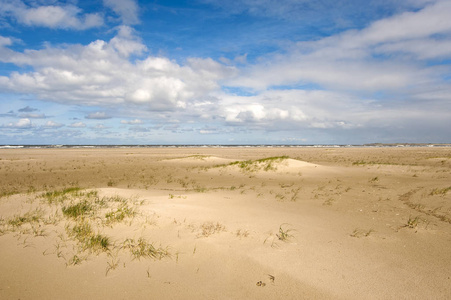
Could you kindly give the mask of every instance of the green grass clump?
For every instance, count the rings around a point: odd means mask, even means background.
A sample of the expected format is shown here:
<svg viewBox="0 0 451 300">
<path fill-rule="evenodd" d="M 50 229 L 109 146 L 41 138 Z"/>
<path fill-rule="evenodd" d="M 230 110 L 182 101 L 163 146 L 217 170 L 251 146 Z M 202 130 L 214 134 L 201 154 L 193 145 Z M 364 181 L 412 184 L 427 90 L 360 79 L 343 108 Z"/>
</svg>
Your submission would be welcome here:
<svg viewBox="0 0 451 300">
<path fill-rule="evenodd" d="M 136 210 L 133 208 L 124 203 L 123 203 L 116 209 L 106 213 L 105 216 L 105 223 L 109 225 L 110 224 L 123 221 L 126 218 L 130 217 L 134 217 L 136 214 Z"/>
<path fill-rule="evenodd" d="M 20 227 L 24 224 L 29 223 L 37 223 L 41 221 L 42 221 L 43 216 L 43 212 L 40 210 L 34 210 L 36 211 L 31 211 L 26 213 L 23 215 L 19 215 L 15 216 L 11 219 L 9 219 L 6 223 L 14 227 Z"/>
<path fill-rule="evenodd" d="M 90 237 L 87 242 L 87 247 L 93 251 L 95 252 L 102 251 L 108 251 L 111 244 L 110 239 L 110 238 L 104 235 L 98 234 L 97 234 L 90 236 Z"/>
<path fill-rule="evenodd" d="M 229 164 L 231 166 L 237 166 L 242 170 L 246 172 L 254 172 L 262 169 L 265 171 L 273 171 L 277 169 L 274 165 L 274 163 L 280 162 L 289 158 L 288 156 L 279 156 L 275 157 L 272 157 L 264 158 L 256 160 L 236 161 Z"/>
<path fill-rule="evenodd" d="M 63 215 L 67 217 L 72 217 L 70 218 L 76 219 L 82 216 L 88 215 L 90 213 L 94 210 L 94 208 L 92 204 L 86 200 L 83 201 L 76 204 L 65 206 L 62 209 Z"/>
<path fill-rule="evenodd" d="M 50 191 L 43 194 L 40 196 L 43 198 L 50 204 L 62 203 L 69 198 L 70 194 L 71 195 L 77 194 L 80 190 L 80 187 L 70 187 L 62 190 L 54 191 Z"/>
<path fill-rule="evenodd" d="M 151 243 L 147 242 L 144 238 L 140 237 L 136 242 L 134 239 L 126 239 L 123 244 L 123 248 L 128 249 L 131 254 L 133 259 L 147 258 L 156 259 L 160 260 L 166 257 L 172 257 L 167 248 L 156 247 Z"/>
<path fill-rule="evenodd" d="M 66 227 L 66 231 L 68 235 L 76 240 L 83 251 L 88 250 L 94 252 L 108 251 L 111 245 L 110 238 L 104 235 L 98 233 L 94 233 L 91 224 L 86 221 L 87 220 L 82 220 L 73 226 L 72 228 L 69 226 Z"/>
<path fill-rule="evenodd" d="M 418 216 L 414 218 L 410 217 L 409 218 L 406 225 L 403 227 L 416 228 L 421 220 L 419 216 Z"/>
</svg>

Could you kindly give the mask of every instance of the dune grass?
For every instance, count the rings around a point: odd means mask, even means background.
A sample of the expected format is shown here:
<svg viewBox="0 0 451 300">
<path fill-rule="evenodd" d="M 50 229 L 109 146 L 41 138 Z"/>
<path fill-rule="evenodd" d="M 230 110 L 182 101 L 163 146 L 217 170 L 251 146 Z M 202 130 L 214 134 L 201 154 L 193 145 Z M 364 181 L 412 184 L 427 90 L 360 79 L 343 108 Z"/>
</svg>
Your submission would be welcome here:
<svg viewBox="0 0 451 300">
<path fill-rule="evenodd" d="M 129 250 L 131 255 L 133 259 L 149 258 L 153 259 L 160 260 L 167 257 L 171 258 L 171 255 L 168 248 L 159 247 L 155 247 L 152 243 L 150 243 L 142 237 L 137 240 L 133 239 L 127 239 L 122 243 L 122 248 Z"/>
<path fill-rule="evenodd" d="M 136 239 L 127 238 L 121 243 L 114 242 L 112 237 L 102 232 L 106 226 L 112 227 L 128 219 L 133 220 L 139 213 L 137 206 L 143 202 L 118 196 L 100 197 L 97 191 L 93 190 L 89 191 L 83 190 L 77 187 L 71 187 L 60 190 L 49 191 L 35 196 L 42 200 L 40 208 L 7 218 L 0 217 L 0 235 L 16 232 L 19 238 L 24 237 L 26 241 L 30 235 L 47 237 L 47 232 L 54 232 L 50 235 L 55 238 L 54 243 L 56 257 L 65 259 L 66 266 L 77 266 L 88 260 L 91 254 L 98 255 L 104 253 L 110 257 L 115 253 L 115 258 L 108 262 L 106 274 L 117 267 L 117 257 L 120 251 L 130 252 L 132 259 L 154 259 L 159 260 L 172 257 L 168 247 L 157 246 L 143 238 Z M 61 222 L 66 222 L 63 233 L 56 225 Z M 53 253 L 47 249 L 42 254 Z M 24 243 L 25 248 L 30 243 Z"/>
<path fill-rule="evenodd" d="M 296 230 L 289 228 L 285 228 L 289 226 L 289 224 L 283 223 L 285 224 L 281 224 L 279 228 L 279 233 L 275 235 L 277 236 L 279 240 L 286 242 L 290 240 L 290 239 L 294 237 L 292 233 L 290 233 Z"/>
<path fill-rule="evenodd" d="M 269 171 L 273 171 L 277 170 L 277 166 L 275 164 L 283 161 L 289 158 L 288 156 L 277 156 L 273 157 L 269 157 L 255 160 L 235 161 L 228 164 L 215 166 L 218 167 L 236 166 L 242 171 L 248 173 L 256 172 L 260 170 Z"/>
</svg>

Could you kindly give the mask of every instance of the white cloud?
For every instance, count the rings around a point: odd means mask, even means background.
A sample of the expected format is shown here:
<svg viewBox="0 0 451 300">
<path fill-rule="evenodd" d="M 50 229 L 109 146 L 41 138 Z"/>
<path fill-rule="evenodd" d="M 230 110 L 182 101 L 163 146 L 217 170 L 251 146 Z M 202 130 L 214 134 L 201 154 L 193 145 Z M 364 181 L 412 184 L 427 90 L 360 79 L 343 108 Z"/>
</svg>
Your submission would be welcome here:
<svg viewBox="0 0 451 300">
<path fill-rule="evenodd" d="M 34 126 L 30 120 L 26 118 L 22 119 L 18 120 L 20 121 L 14 122 L 8 123 L 8 124 L 3 127 L 5 127 L 15 129 L 28 129 L 33 127 Z"/>
<path fill-rule="evenodd" d="M 19 0 L 13 0 L 9 1 L 2 1 L 0 10 L 0 14 L 4 14 L 9 15 L 16 19 L 17 22 L 30 26 L 38 26 L 51 28 L 83 30 L 94 27 L 98 27 L 103 25 L 103 18 L 97 14 L 83 14 L 81 9 L 71 4 L 60 6 L 53 5 L 32 7 Z"/>
<path fill-rule="evenodd" d="M 9 51 L 8 55 L 0 56 L 0 61 L 14 63 L 18 65 L 29 65 L 35 69 L 31 72 L 13 72 L 8 76 L 0 76 L 0 88 L 6 91 L 21 93 L 31 93 L 43 99 L 67 104 L 105 106 L 134 104 L 154 111 L 169 111 L 185 108 L 189 102 L 207 96 L 209 92 L 220 88 L 220 81 L 233 75 L 236 69 L 232 67 L 228 67 L 210 59 L 188 59 L 186 65 L 181 65 L 164 57 L 148 56 L 141 60 L 130 62 L 129 56 L 133 54 L 142 54 L 146 49 L 130 28 L 122 26 L 115 37 L 108 42 L 97 40 L 85 46 L 79 45 L 70 45 L 65 48 L 61 47 L 57 48 L 50 47 L 40 50 L 26 50 L 22 52 L 15 52 L 3 47 L 0 51 Z"/>
<path fill-rule="evenodd" d="M 205 134 L 259 130 L 263 132 L 286 131 L 294 134 L 308 130 L 355 131 L 365 128 L 400 128 L 415 124 L 449 124 L 450 98 L 450 85 L 440 77 L 450 71 L 447 65 L 428 66 L 428 59 L 451 57 L 451 25 L 444 16 L 451 13 L 448 3 L 438 2 L 421 10 L 394 16 L 371 24 L 365 29 L 348 31 L 315 41 L 294 43 L 282 54 L 262 57 L 253 65 L 248 64 L 246 55 L 222 60 L 226 66 L 210 58 L 187 58 L 183 64 L 166 57 L 151 55 L 143 42 L 129 26 L 117 27 L 117 35 L 108 41 L 98 40 L 85 45 L 48 46 L 40 50 L 13 51 L 9 47 L 15 42 L 9 38 L 0 37 L 0 61 L 28 67 L 33 71 L 12 72 L 7 76 L 0 76 L 0 89 L 6 92 L 30 94 L 39 99 L 77 106 L 88 105 L 100 111 L 85 115 L 87 119 L 101 120 L 111 118 L 105 111 L 123 119 L 120 124 L 137 125 L 148 123 L 166 124 L 164 128 L 158 129 L 139 126 L 119 126 L 121 130 L 133 132 L 193 132 Z M 30 115 L 23 115 L 25 121 L 3 125 L 10 128 L 31 128 Z M 408 27 L 419 22 L 426 27 L 410 32 Z M 94 129 L 104 129 L 116 122 L 99 123 Z M 86 128 L 86 123 L 71 123 L 70 128 Z M 387 94 L 380 98 L 376 97 L 378 92 Z M 245 96 L 244 91 L 251 92 L 251 96 Z M 66 130 L 72 132 L 81 132 L 81 130 Z"/>
<path fill-rule="evenodd" d="M 13 44 L 12 39 L 8 37 L 6 37 L 0 36 L 0 47 L 9 46 Z"/>
<path fill-rule="evenodd" d="M 104 6 L 108 7 L 114 11 L 122 20 L 123 24 L 130 25 L 139 23 L 139 19 L 138 15 L 139 9 L 136 1 L 132 0 L 103 0 Z"/>
<path fill-rule="evenodd" d="M 379 90 L 399 91 L 419 84 L 424 85 L 440 77 L 446 69 L 425 65 L 416 59 L 440 58 L 451 57 L 449 50 L 451 43 L 451 23 L 448 18 L 451 14 L 451 1 L 441 1 L 428 6 L 421 10 L 414 12 L 407 12 L 375 22 L 365 29 L 359 30 L 351 30 L 316 41 L 300 42 L 289 49 L 287 54 L 268 57 L 255 65 L 245 70 L 240 77 L 232 80 L 228 84 L 232 86 L 248 87 L 258 90 L 264 90 L 273 86 L 311 83 L 330 88 L 344 90 L 351 89 L 356 91 L 371 92 Z"/>
<path fill-rule="evenodd" d="M 221 95 L 219 104 L 222 110 L 221 114 L 226 122 L 237 125 L 241 125 L 253 124 L 262 128 L 269 127 L 274 129 L 283 127 L 289 125 L 297 124 L 298 127 L 292 128 L 307 127 L 309 123 L 319 121 L 334 124 L 338 124 L 343 119 L 350 118 L 357 122 L 354 126 L 358 126 L 359 120 L 355 120 L 355 112 L 366 109 L 362 101 L 344 94 L 322 91 L 284 90 L 262 92 L 255 96 L 239 96 Z"/>
<path fill-rule="evenodd" d="M 133 119 L 135 120 L 125 121 L 127 120 L 122 120 L 121 123 L 122 124 L 136 125 L 137 124 L 143 124 L 143 121 L 139 119 Z"/>
<path fill-rule="evenodd" d="M 56 122 L 52 121 L 48 121 L 42 126 L 44 129 L 59 128 L 60 128 L 64 126 L 63 124 Z"/>
<path fill-rule="evenodd" d="M 375 44 L 383 42 L 396 41 L 403 39 L 410 39 L 421 38 L 442 33 L 449 33 L 451 30 L 450 16 L 451 12 L 451 2 L 447 1 L 440 1 L 417 12 L 406 12 L 391 18 L 381 20 L 374 23 L 368 28 L 362 31 L 357 40 L 367 44 Z"/>
<path fill-rule="evenodd" d="M 142 43 L 141 39 L 137 37 L 134 33 L 132 28 L 127 26 L 118 26 L 118 33 L 115 37 L 111 39 L 109 43 L 117 52 L 125 57 L 128 57 L 133 54 L 138 55 L 142 54 L 145 51 L 147 51 L 147 47 Z"/>
<path fill-rule="evenodd" d="M 82 122 L 75 122 L 71 124 L 70 127 L 75 128 L 85 128 L 86 126 L 86 124 Z"/>
</svg>

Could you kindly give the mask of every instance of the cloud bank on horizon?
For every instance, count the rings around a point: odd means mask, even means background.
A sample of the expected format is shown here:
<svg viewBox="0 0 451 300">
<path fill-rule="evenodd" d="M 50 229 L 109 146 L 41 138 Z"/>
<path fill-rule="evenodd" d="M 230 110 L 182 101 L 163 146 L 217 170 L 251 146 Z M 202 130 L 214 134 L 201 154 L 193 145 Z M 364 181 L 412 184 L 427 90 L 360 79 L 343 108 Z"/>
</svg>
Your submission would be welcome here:
<svg viewBox="0 0 451 300">
<path fill-rule="evenodd" d="M 160 1 L 110 0 L 96 1 L 0 0 L 0 144 L 352 144 L 379 142 L 451 142 L 451 126 L 451 0 L 375 0 L 363 5 L 361 1 L 261 0 L 233 0 Z"/>
</svg>

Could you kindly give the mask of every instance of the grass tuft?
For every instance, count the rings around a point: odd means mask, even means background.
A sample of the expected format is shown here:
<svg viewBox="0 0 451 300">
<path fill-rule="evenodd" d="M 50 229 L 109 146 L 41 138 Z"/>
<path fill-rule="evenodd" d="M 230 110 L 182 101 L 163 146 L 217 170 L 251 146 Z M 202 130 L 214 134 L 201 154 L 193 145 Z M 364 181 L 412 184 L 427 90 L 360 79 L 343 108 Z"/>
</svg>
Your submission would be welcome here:
<svg viewBox="0 0 451 300">
<path fill-rule="evenodd" d="M 140 237 L 136 242 L 134 239 L 126 239 L 124 242 L 122 247 L 129 250 L 131 254 L 133 259 L 147 258 L 156 259 L 160 260 L 166 257 L 172 257 L 168 249 L 169 248 L 156 247 L 151 243 L 147 242 L 144 238 Z"/>
<path fill-rule="evenodd" d="M 279 228 L 279 233 L 275 235 L 277 236 L 279 240 L 286 242 L 290 240 L 293 236 L 291 233 L 291 232 L 296 230 L 289 228 L 284 228 L 285 225 L 285 227 L 290 224 L 281 224 Z"/>
<path fill-rule="evenodd" d="M 414 218 L 410 217 L 409 218 L 406 225 L 403 227 L 416 228 L 421 220 L 419 216 L 418 216 Z"/>
<path fill-rule="evenodd" d="M 205 237 L 207 237 L 225 230 L 225 226 L 221 224 L 218 221 L 215 225 L 213 222 L 206 222 L 201 225 L 201 231 L 200 236 Z"/>
<path fill-rule="evenodd" d="M 87 215 L 92 212 L 94 208 L 93 207 L 91 203 L 90 203 L 86 200 L 83 201 L 72 205 L 62 207 L 62 211 L 64 216 L 73 218 L 74 219 Z"/>
<path fill-rule="evenodd" d="M 260 170 L 269 171 L 273 171 L 277 170 L 277 167 L 273 164 L 279 162 L 280 162 L 289 158 L 288 156 L 278 156 L 276 157 L 271 157 L 255 160 L 237 161 L 230 163 L 227 165 L 220 165 L 223 166 L 237 166 L 244 172 L 255 172 Z"/>
<path fill-rule="evenodd" d="M 41 221 L 43 216 L 43 211 L 38 209 L 37 210 L 31 211 L 28 212 L 23 215 L 19 215 L 15 216 L 7 221 L 7 224 L 12 226 L 15 227 L 21 227 L 23 224 L 28 223 L 37 223 Z"/>
<path fill-rule="evenodd" d="M 98 233 L 94 233 L 91 224 L 84 220 L 82 220 L 76 224 L 71 228 L 67 225 L 66 230 L 69 236 L 77 240 L 79 245 L 83 251 L 88 250 L 95 253 L 108 251 L 111 245 L 110 238 L 104 235 Z"/>
<path fill-rule="evenodd" d="M 119 207 L 105 214 L 105 223 L 108 225 L 114 223 L 123 221 L 126 218 L 133 217 L 136 215 L 136 211 L 134 208 L 130 207 L 125 203 L 122 203 Z"/>
<path fill-rule="evenodd" d="M 67 200 L 70 196 L 79 193 L 80 189 L 79 187 L 70 187 L 62 190 L 54 191 L 50 191 L 45 193 L 40 196 L 46 200 L 47 200 L 48 204 L 53 204 L 62 203 Z"/>
</svg>

